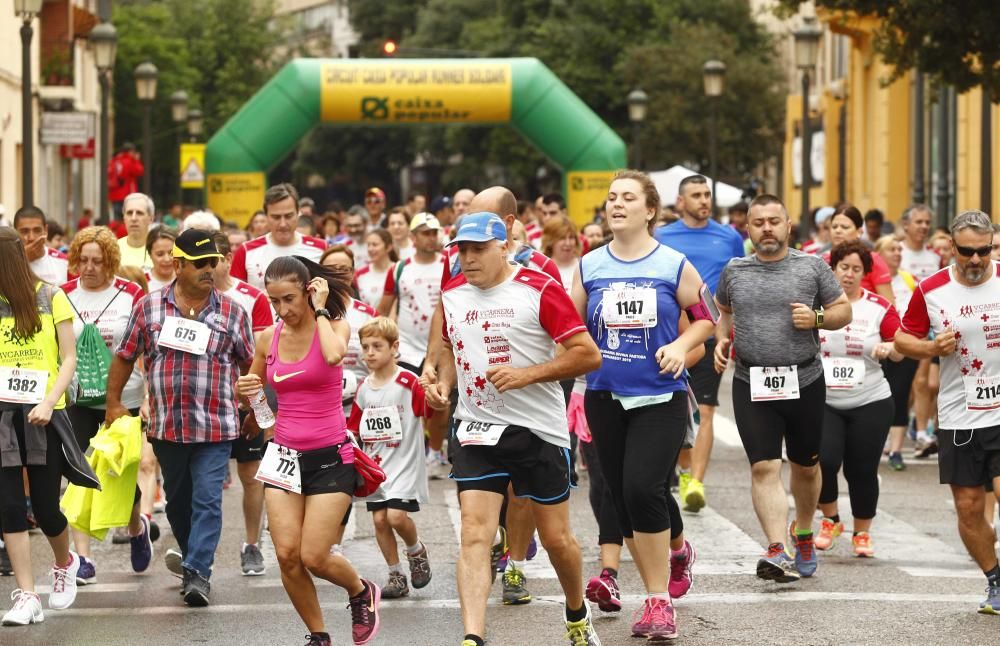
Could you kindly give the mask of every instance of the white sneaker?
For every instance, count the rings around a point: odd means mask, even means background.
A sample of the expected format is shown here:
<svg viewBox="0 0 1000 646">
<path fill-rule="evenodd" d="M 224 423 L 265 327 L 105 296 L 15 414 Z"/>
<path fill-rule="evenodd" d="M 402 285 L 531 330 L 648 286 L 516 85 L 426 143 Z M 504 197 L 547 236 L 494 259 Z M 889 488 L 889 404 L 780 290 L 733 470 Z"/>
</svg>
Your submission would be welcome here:
<svg viewBox="0 0 1000 646">
<path fill-rule="evenodd" d="M 44 615 L 42 611 L 42 606 L 38 595 L 33 592 L 26 592 L 20 589 L 15 589 L 11 594 L 11 599 L 15 601 L 12 609 L 5 614 L 2 619 L 2 625 L 9 626 L 21 625 L 21 626 L 44 621 Z"/>
<path fill-rule="evenodd" d="M 50 572 L 53 578 L 52 590 L 49 596 L 49 608 L 57 610 L 68 609 L 74 603 L 77 593 L 77 584 L 76 579 L 80 564 L 80 557 L 74 552 L 70 551 L 71 563 L 64 567 L 54 566 Z"/>
</svg>

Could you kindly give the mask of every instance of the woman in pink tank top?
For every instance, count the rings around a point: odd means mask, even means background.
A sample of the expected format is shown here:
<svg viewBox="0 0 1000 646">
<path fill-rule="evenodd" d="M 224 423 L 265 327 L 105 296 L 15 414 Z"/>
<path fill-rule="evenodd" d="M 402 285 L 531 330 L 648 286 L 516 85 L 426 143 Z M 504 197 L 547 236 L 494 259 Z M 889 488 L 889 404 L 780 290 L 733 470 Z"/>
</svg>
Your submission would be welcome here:
<svg viewBox="0 0 1000 646">
<path fill-rule="evenodd" d="M 286 591 L 308 629 L 312 644 L 331 644 L 311 575 L 345 588 L 349 596 L 354 644 L 366 644 L 378 634 L 380 590 L 374 583 L 360 578 L 351 563 L 341 555 L 329 553 L 338 525 L 351 504 L 356 479 L 353 447 L 347 436 L 341 398 L 343 360 L 350 331 L 344 317 L 351 287 L 345 276 L 299 256 L 275 258 L 265 272 L 266 291 L 281 321 L 261 333 L 249 373 L 238 380 L 238 393 L 247 399 L 257 395 L 266 379 L 277 394 L 278 406 L 273 441 L 263 459 L 257 477 L 265 482 L 265 497 L 270 529 Z"/>
</svg>

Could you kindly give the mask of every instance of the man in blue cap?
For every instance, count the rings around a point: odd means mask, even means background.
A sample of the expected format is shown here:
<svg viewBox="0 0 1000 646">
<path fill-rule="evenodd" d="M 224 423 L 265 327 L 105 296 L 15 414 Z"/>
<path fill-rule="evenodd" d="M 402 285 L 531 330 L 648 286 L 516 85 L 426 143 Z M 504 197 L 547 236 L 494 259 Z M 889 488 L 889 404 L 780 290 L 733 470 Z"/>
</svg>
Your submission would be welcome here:
<svg viewBox="0 0 1000 646">
<path fill-rule="evenodd" d="M 539 534 L 559 578 L 566 598 L 565 623 L 572 643 L 600 646 L 583 593 L 580 548 L 570 528 L 568 499 L 570 487 L 569 442 L 563 396 L 557 381 L 572 378 L 600 367 L 600 354 L 561 284 L 549 276 L 507 261 L 507 227 L 499 215 L 487 211 L 465 214 L 450 245 L 457 245 L 462 272 L 447 282 L 442 293 L 444 349 L 438 379 L 427 391 L 431 405 L 446 410 L 452 385 L 457 383 L 459 398 L 452 435 L 455 443 L 452 476 L 458 484 L 463 526 L 457 576 L 465 635 L 462 646 L 483 646 L 487 600 L 491 586 L 490 551 L 508 483 L 519 497 L 529 498 Z M 562 345 L 565 351 L 557 355 L 556 345 Z"/>
</svg>

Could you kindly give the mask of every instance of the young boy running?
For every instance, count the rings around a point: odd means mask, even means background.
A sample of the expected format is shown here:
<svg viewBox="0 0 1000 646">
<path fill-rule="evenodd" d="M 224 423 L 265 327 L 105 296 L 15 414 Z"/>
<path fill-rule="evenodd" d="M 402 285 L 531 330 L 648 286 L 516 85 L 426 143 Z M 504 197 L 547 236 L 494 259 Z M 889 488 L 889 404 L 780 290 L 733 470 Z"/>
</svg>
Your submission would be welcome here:
<svg viewBox="0 0 1000 646">
<path fill-rule="evenodd" d="M 409 514 L 419 511 L 419 503 L 428 501 L 428 489 L 421 417 L 428 417 L 434 412 L 426 405 L 424 392 L 415 374 L 398 366 L 396 361 L 399 345 L 399 331 L 394 321 L 384 317 L 376 317 L 358 329 L 363 358 L 369 370 L 369 375 L 359 386 L 347 427 L 361 438 L 364 450 L 385 470 L 387 478 L 377 492 L 367 498 L 367 510 L 372 513 L 377 542 L 389 567 L 388 583 L 382 590 L 382 598 L 400 598 L 410 592 L 399 558 L 396 534 L 403 540 L 414 589 L 424 588 L 432 580 L 426 547 L 418 540 L 417 529 Z"/>
</svg>

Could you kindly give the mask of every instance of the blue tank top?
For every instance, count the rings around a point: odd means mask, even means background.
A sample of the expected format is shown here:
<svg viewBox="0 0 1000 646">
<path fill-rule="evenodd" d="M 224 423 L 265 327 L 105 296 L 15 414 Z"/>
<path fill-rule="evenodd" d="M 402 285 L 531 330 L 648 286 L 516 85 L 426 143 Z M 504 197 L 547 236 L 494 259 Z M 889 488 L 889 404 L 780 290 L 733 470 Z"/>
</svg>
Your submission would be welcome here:
<svg viewBox="0 0 1000 646">
<path fill-rule="evenodd" d="M 581 260 L 581 279 L 588 296 L 586 325 L 602 354 L 602 367 L 586 375 L 589 389 L 610 391 L 621 396 L 651 396 L 686 390 L 686 374 L 675 380 L 671 374 L 661 374 L 654 354 L 659 348 L 677 339 L 680 310 L 676 297 L 676 291 L 686 259 L 683 254 L 661 244 L 647 256 L 633 261 L 624 261 L 612 256 L 609 244 L 587 254 Z M 642 305 L 655 302 L 655 325 L 647 327 L 608 327 L 608 320 L 620 323 L 622 315 L 633 314 L 635 319 L 650 324 L 650 312 L 642 312 Z M 621 289 L 633 290 L 626 302 L 611 295 L 622 295 Z M 616 309 L 605 313 L 605 305 Z"/>
</svg>

